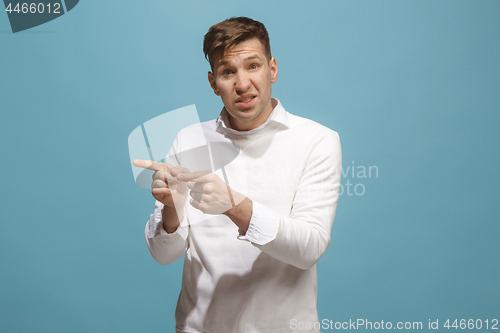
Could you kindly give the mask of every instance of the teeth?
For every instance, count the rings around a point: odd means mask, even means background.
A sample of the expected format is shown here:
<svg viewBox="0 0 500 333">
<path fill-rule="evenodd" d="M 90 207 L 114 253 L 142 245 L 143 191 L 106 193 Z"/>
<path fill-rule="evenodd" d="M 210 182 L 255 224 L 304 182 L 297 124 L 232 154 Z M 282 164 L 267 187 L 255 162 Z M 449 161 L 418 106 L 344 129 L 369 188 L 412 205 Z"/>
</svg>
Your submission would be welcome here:
<svg viewBox="0 0 500 333">
<path fill-rule="evenodd" d="M 253 97 L 249 97 L 243 100 L 241 100 L 238 102 L 245 103 L 251 100 L 252 98 L 253 100 Z"/>
</svg>

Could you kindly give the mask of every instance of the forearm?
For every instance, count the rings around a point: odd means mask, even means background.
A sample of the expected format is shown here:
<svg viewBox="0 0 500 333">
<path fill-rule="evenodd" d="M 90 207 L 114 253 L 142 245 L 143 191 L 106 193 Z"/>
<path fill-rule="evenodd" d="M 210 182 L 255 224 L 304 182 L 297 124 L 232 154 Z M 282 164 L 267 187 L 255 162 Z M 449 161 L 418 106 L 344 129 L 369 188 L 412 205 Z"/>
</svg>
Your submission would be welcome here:
<svg viewBox="0 0 500 333">
<path fill-rule="evenodd" d="M 326 230 L 324 226 L 304 221 L 280 216 L 278 231 L 275 239 L 263 245 L 254 244 L 264 252 L 273 257 L 279 260 L 304 270 L 312 267 L 321 257 L 330 245 L 330 230 Z"/>
<path fill-rule="evenodd" d="M 165 227 L 163 216 L 163 205 L 157 201 L 155 205 L 156 208 L 154 213 L 150 217 L 145 230 L 145 238 L 149 250 L 154 259 L 159 263 L 164 265 L 172 262 L 179 258 L 187 249 L 188 245 L 187 238 L 187 231 L 185 228 L 179 227 L 179 222 L 177 218 L 177 214 L 175 214 L 176 229 L 170 233 L 166 232 L 169 227 Z M 170 226 L 172 221 L 168 221 Z M 168 210 L 167 213 L 171 213 Z"/>
</svg>

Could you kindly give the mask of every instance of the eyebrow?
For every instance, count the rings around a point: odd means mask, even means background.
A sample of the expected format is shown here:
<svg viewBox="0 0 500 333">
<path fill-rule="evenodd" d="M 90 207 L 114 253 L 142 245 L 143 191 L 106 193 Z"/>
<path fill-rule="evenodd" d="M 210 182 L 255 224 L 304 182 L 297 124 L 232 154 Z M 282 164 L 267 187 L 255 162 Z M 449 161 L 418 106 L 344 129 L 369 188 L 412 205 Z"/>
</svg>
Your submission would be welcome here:
<svg viewBox="0 0 500 333">
<path fill-rule="evenodd" d="M 251 55 L 246 58 L 244 58 L 244 61 L 253 60 L 253 59 L 257 59 L 261 60 L 261 57 L 259 55 L 255 54 L 253 55 Z M 220 67 L 225 65 L 229 63 L 229 61 L 225 60 L 221 60 L 218 65 L 217 67 Z"/>
</svg>

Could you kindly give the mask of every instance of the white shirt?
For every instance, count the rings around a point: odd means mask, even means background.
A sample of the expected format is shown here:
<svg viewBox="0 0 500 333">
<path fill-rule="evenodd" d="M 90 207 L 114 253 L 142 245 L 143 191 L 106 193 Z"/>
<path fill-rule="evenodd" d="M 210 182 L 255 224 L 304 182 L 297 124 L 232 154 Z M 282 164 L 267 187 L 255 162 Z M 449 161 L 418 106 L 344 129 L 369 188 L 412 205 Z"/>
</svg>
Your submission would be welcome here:
<svg viewBox="0 0 500 333">
<path fill-rule="evenodd" d="M 145 237 L 151 254 L 161 265 L 173 262 L 185 252 L 182 286 L 176 310 L 176 332 L 291 332 L 291 322 L 317 322 L 316 298 L 317 292 L 316 263 L 330 245 L 330 234 L 339 196 L 341 169 L 341 149 L 338 133 L 310 120 L 289 114 L 276 99 L 277 104 L 267 121 L 257 129 L 239 132 L 228 127 L 227 117 L 223 111 L 218 119 L 183 129 L 178 135 L 169 154 L 173 156 L 177 153 L 199 146 L 205 142 L 231 142 L 240 149 L 238 156 L 224 168 L 231 188 L 247 196 L 253 203 L 252 218 L 244 241 L 237 239 L 239 229 L 226 215 L 205 215 L 187 203 L 183 221 L 174 233 L 169 234 L 163 229 L 161 211 L 163 206 L 159 201 L 146 226 Z M 309 332 L 317 332 L 320 330 L 303 330 Z M 220 169 L 217 173 L 223 180 Z"/>
</svg>

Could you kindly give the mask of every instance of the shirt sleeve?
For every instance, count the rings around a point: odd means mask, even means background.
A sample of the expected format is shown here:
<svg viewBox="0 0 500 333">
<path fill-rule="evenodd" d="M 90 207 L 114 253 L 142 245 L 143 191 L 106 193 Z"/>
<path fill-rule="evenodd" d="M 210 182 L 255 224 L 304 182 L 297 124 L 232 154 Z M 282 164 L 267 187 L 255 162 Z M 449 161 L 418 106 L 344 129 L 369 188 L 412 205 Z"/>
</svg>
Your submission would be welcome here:
<svg viewBox="0 0 500 333">
<path fill-rule="evenodd" d="M 253 200 L 252 215 L 247 232 L 245 234 L 245 239 L 249 241 L 258 245 L 263 245 L 275 239 L 279 226 L 279 214 L 275 211 Z"/>
<path fill-rule="evenodd" d="M 155 211 L 150 217 L 146 225 L 145 232 L 145 239 L 150 252 L 154 259 L 159 263 L 165 265 L 174 261 L 180 257 L 188 248 L 188 235 L 187 224 L 184 217 L 176 231 L 172 233 L 168 233 L 163 229 L 162 210 L 164 205 L 160 202 L 156 200 L 155 207 Z"/>
<path fill-rule="evenodd" d="M 340 140 L 337 132 L 331 131 L 318 141 L 311 153 L 300 179 L 294 198 L 290 215 L 285 216 L 257 202 L 253 202 L 253 208 L 252 217 L 245 238 L 264 252 L 279 260 L 305 270 L 311 268 L 322 256 L 330 244 L 330 234 L 336 211 L 339 195 L 342 162 Z"/>
</svg>

